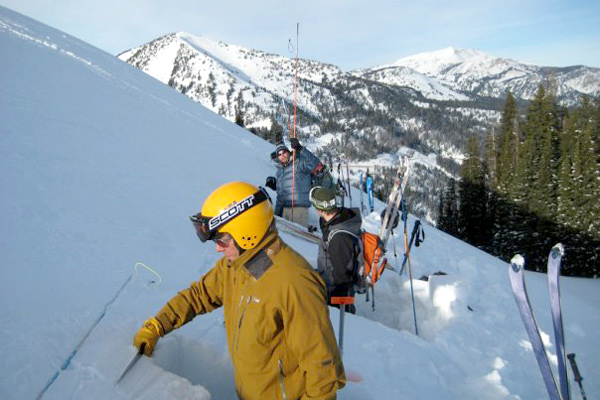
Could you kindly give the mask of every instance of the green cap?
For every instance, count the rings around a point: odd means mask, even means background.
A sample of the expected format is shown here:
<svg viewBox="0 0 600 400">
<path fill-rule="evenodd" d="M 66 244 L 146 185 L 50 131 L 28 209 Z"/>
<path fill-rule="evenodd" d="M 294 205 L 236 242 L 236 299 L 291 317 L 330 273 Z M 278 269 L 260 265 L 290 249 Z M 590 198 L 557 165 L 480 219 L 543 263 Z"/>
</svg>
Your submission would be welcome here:
<svg viewBox="0 0 600 400">
<path fill-rule="evenodd" d="M 309 197 L 311 202 L 316 209 L 324 211 L 330 211 L 336 209 L 336 203 L 335 194 L 333 190 L 318 186 L 312 189 Z"/>
</svg>

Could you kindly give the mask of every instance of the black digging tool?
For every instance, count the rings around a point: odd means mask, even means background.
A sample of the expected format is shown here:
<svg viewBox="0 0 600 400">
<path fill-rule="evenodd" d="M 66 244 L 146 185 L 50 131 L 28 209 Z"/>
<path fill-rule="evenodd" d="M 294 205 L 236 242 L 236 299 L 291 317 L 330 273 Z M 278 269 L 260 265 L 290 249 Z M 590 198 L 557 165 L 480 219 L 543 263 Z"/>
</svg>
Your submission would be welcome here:
<svg viewBox="0 0 600 400">
<path fill-rule="evenodd" d="M 144 353 L 145 344 L 142 344 L 137 354 L 136 354 L 128 365 L 123 372 L 119 378 L 116 382 L 115 385 L 117 385 L 125 376 L 137 362 Z"/>
<path fill-rule="evenodd" d="M 568 360 L 569 358 L 570 363 L 574 376 L 575 381 L 578 383 L 583 400 L 587 400 L 586 394 L 582 385 L 583 378 L 580 373 L 578 369 L 577 365 L 575 361 L 575 354 L 571 353 L 567 355 Z"/>
</svg>

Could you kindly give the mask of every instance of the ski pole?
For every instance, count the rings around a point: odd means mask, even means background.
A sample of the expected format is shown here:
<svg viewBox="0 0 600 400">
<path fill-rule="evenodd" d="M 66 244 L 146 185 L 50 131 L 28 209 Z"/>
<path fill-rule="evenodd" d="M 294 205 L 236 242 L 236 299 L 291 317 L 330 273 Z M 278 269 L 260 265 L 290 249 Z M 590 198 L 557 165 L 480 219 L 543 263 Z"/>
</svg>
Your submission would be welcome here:
<svg viewBox="0 0 600 400">
<path fill-rule="evenodd" d="M 586 394 L 582 385 L 583 378 L 580 373 L 577 366 L 575 359 L 575 354 L 573 353 L 569 353 L 567 357 L 570 363 L 572 371 L 573 371 L 575 381 L 578 383 L 583 400 L 587 400 Z"/>
<path fill-rule="evenodd" d="M 365 211 L 365 207 L 363 201 L 363 183 L 364 185 L 363 178 L 363 172 L 361 169 L 359 177 L 359 190 L 361 209 L 361 213 L 364 213 Z"/>
<path fill-rule="evenodd" d="M 298 93 L 298 81 L 299 59 L 298 55 L 299 51 L 299 23 L 297 23 L 296 48 L 295 73 L 294 90 L 294 113 L 293 138 L 297 138 L 297 115 Z M 294 212 L 295 204 L 294 206 L 295 188 L 295 160 L 297 155 L 295 150 L 293 152 L 292 167 L 292 202 L 291 217 L 294 221 Z"/>
<path fill-rule="evenodd" d="M 408 265 L 410 284 L 413 313 L 415 332 L 416 336 L 419 336 L 418 331 L 417 318 L 415 301 L 414 296 L 413 278 L 411 265 L 410 258 L 408 260 Z"/>
<path fill-rule="evenodd" d="M 404 235 L 405 255 L 405 259 L 402 266 L 400 270 L 400 275 L 404 268 L 404 264 L 407 260 L 408 264 L 408 267 L 410 284 L 412 305 L 413 311 L 413 315 L 415 331 L 416 336 L 418 336 L 418 330 L 416 308 L 414 296 L 413 277 L 410 258 L 410 247 L 412 244 L 412 239 L 409 246 L 407 235 L 407 214 L 405 206 L 405 202 L 402 202 L 402 206 L 404 225 Z"/>
<path fill-rule="evenodd" d="M 344 324 L 344 320 L 346 305 L 350 305 L 354 304 L 354 296 L 337 296 L 335 297 L 331 297 L 330 301 L 332 305 L 336 304 L 340 306 L 340 313 L 339 332 L 338 345 L 340 352 L 340 356 L 343 357 L 343 346 Z"/>
<path fill-rule="evenodd" d="M 351 186 L 350 181 L 349 162 L 347 157 L 346 159 L 346 171 L 347 177 L 346 175 L 347 180 L 348 194 L 350 206 L 351 209 L 352 207 L 352 203 Z"/>
<path fill-rule="evenodd" d="M 404 265 L 407 259 L 408 261 L 409 259 L 409 255 L 412 242 L 412 240 L 410 244 L 408 243 L 407 224 L 406 202 L 403 200 L 401 204 L 402 217 L 403 223 L 403 234 L 405 250 L 405 254 L 403 264 L 400 269 L 400 274 L 402 274 Z"/>
</svg>

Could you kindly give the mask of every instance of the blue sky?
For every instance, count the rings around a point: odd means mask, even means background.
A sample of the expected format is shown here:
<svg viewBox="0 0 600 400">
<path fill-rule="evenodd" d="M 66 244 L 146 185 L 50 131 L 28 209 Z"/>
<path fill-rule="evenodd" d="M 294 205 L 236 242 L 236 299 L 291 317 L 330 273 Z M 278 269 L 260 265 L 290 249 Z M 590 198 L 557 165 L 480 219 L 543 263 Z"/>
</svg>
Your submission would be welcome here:
<svg viewBox="0 0 600 400">
<path fill-rule="evenodd" d="M 288 41 L 296 42 L 296 23 L 300 24 L 299 57 L 330 63 L 347 70 L 391 63 L 402 57 L 452 46 L 477 49 L 496 56 L 547 66 L 587 65 L 600 68 L 600 0 L 458 0 L 454 1 L 422 0 L 205 0 L 171 0 L 167 2 L 152 0 L 0 0 L 0 4 L 73 35 L 113 54 L 135 47 L 168 33 L 183 31 L 242 46 L 293 57 L 296 52 L 288 50 Z"/>
</svg>

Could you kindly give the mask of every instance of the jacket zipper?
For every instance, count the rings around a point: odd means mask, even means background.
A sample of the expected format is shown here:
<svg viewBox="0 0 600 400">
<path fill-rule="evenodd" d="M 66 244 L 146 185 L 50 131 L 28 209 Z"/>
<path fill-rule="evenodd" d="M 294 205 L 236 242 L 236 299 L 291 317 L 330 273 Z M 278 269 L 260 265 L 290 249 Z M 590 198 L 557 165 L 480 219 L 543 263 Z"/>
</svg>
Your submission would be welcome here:
<svg viewBox="0 0 600 400">
<path fill-rule="evenodd" d="M 242 294 L 239 301 L 238 306 L 238 314 L 239 316 L 237 324 L 234 331 L 234 336 L 233 340 L 234 348 L 234 355 L 238 356 L 237 355 L 237 351 L 239 346 L 239 340 L 240 332 L 245 313 L 248 303 L 252 300 L 252 295 L 248 295 L 248 297 L 244 300 L 244 294 Z M 241 293 L 247 293 L 250 283 L 247 279 L 244 284 L 244 288 Z M 245 304 L 243 303 L 246 299 Z M 239 312 L 241 308 L 241 313 Z"/>
<path fill-rule="evenodd" d="M 283 400 L 287 400 L 287 397 L 285 389 L 284 378 L 283 363 L 281 359 L 278 359 L 279 369 L 279 377 L 282 394 L 282 398 Z"/>
<path fill-rule="evenodd" d="M 241 327 L 243 322 L 247 306 L 251 301 L 252 300 L 252 296 L 251 295 L 246 298 L 245 305 L 243 303 L 239 305 L 244 307 L 243 308 L 240 317 L 238 321 L 238 323 L 235 336 L 235 352 L 237 356 L 237 351 L 239 347 L 239 343 Z"/>
</svg>

